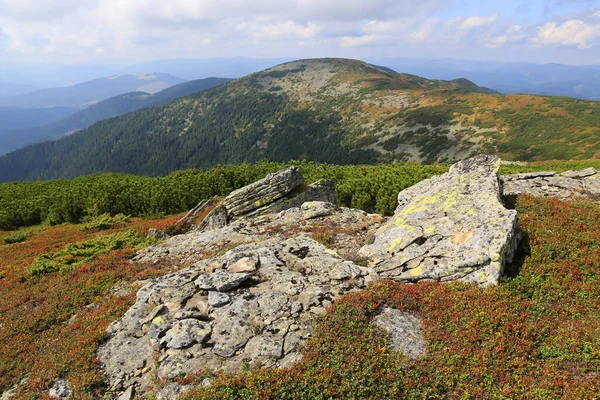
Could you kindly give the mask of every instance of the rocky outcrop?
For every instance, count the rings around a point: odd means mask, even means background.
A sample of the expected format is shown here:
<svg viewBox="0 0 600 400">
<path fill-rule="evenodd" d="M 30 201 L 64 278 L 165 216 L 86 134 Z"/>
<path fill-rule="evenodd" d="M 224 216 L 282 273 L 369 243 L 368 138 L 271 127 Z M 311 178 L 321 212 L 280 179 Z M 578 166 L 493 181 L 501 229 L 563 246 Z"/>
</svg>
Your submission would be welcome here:
<svg viewBox="0 0 600 400">
<path fill-rule="evenodd" d="M 398 194 L 399 205 L 394 216 L 388 220 L 380 216 L 337 206 L 333 182 L 325 180 L 306 186 L 297 168 L 291 167 L 233 193 L 224 200 L 212 204 L 212 209 L 197 228 L 140 251 L 133 261 L 140 263 L 168 263 L 176 272 L 142 284 L 134 304 L 121 319 L 111 324 L 107 341 L 99 348 L 98 356 L 106 371 L 114 397 L 144 394 L 154 378 L 166 383 L 156 392 L 158 398 L 174 398 L 185 388 L 174 381 L 176 377 L 204 369 L 215 371 L 235 371 L 246 365 L 286 367 L 300 359 L 300 347 L 311 335 L 315 320 L 338 297 L 351 290 L 360 289 L 382 277 L 391 278 L 401 282 L 461 280 L 485 285 L 496 282 L 506 261 L 511 259 L 518 235 L 515 211 L 503 208 L 496 174 L 500 160 L 490 156 L 479 156 L 452 166 L 449 173 L 422 182 Z M 391 346 L 411 357 L 419 357 L 425 352 L 425 345 L 418 318 L 395 310 L 383 309 L 374 322 L 388 331 Z"/>
<path fill-rule="evenodd" d="M 238 246 L 220 256 L 205 259 L 182 271 L 151 281 L 138 291 L 136 303 L 122 318 L 111 325 L 109 340 L 99 349 L 98 358 L 104 365 L 114 391 L 119 392 L 131 387 L 146 389 L 154 372 L 159 378 L 170 379 L 205 368 L 230 371 L 239 370 L 245 362 L 252 365 L 289 366 L 300 358 L 299 347 L 311 334 L 314 321 L 338 297 L 349 290 L 362 288 L 377 278 L 374 270 L 346 261 L 305 234 L 289 239 L 276 238 Z"/>
<path fill-rule="evenodd" d="M 381 276 L 401 282 L 414 282 L 424 280 L 447 281 L 458 280 L 477 283 L 483 286 L 496 283 L 502 274 L 505 262 L 511 262 L 519 237 L 516 211 L 506 209 L 501 200 L 497 174 L 500 160 L 495 156 L 481 155 L 453 165 L 448 173 L 425 180 L 399 193 L 398 206 L 393 217 L 377 231 L 374 243 L 363 248 L 360 253 L 369 258 L 371 264 Z"/>
<path fill-rule="evenodd" d="M 215 207 L 197 227 L 198 230 L 212 230 L 224 227 L 230 222 L 241 219 L 256 217 L 263 215 L 276 213 L 291 208 L 299 207 L 306 202 L 327 202 L 336 205 L 337 201 L 335 190 L 335 184 L 330 179 L 323 179 L 308 185 L 304 185 L 304 178 L 297 167 L 293 166 L 272 174 L 252 184 L 234 191 Z"/>
<path fill-rule="evenodd" d="M 503 184 L 503 192 L 504 196 L 515 196 L 526 194 L 538 197 L 554 197 L 565 200 L 570 200 L 586 198 L 594 200 L 599 200 L 600 192 L 600 172 L 594 168 L 588 168 L 580 171 L 567 171 L 560 174 L 552 171 L 527 173 L 509 175 L 505 175 L 500 178 Z"/>
</svg>

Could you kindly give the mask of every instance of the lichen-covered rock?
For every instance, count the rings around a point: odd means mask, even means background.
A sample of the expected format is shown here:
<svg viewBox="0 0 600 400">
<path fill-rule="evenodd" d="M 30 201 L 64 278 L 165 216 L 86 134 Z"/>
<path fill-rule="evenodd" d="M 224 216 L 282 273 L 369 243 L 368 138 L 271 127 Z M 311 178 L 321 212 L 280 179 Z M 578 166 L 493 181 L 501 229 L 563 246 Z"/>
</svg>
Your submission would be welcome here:
<svg viewBox="0 0 600 400">
<path fill-rule="evenodd" d="M 357 266 L 306 235 L 300 235 L 288 239 L 277 237 L 262 241 L 237 246 L 221 255 L 200 260 L 187 269 L 150 281 L 138 291 L 135 303 L 122 319 L 111 325 L 108 339 L 99 350 L 98 357 L 104 365 L 114 393 L 133 386 L 138 393 L 146 391 L 153 375 L 168 380 L 206 368 L 216 371 L 237 371 L 245 364 L 276 367 L 289 366 L 299 359 L 299 348 L 311 334 L 315 319 L 340 295 L 354 289 L 363 288 L 376 274 L 373 269 Z M 163 302 L 175 300 L 180 307 L 170 308 Z M 251 272 L 231 272 L 228 266 L 236 270 L 255 270 Z M 300 215 L 302 211 L 298 208 L 295 215 Z"/>
<path fill-rule="evenodd" d="M 448 281 L 457 280 L 477 283 L 481 285 L 496 284 L 503 271 L 504 264 L 512 260 L 519 236 L 516 211 L 506 209 L 501 201 L 497 173 L 500 161 L 496 156 L 480 155 L 453 165 L 448 173 L 425 180 L 399 193 L 398 206 L 393 217 L 377 231 L 374 243 L 361 248 L 361 254 L 369 258 L 371 264 L 381 276 L 401 282 L 414 282 L 422 280 Z"/>
<path fill-rule="evenodd" d="M 426 347 L 426 342 L 421 327 L 421 323 L 419 319 L 412 315 L 396 309 L 384 308 L 374 319 L 375 324 L 383 328 L 388 334 L 389 345 L 396 350 L 412 358 L 418 358 L 425 355 Z"/>
<path fill-rule="evenodd" d="M 298 167 L 290 167 L 276 173 L 267 175 L 268 176 L 250 185 L 234 191 L 224 199 L 223 204 L 231 217 L 241 216 L 275 201 L 285 196 L 293 190 L 304 183 L 304 179 Z"/>
<path fill-rule="evenodd" d="M 538 197 L 554 197 L 565 200 L 569 200 L 585 198 L 589 198 L 597 201 L 600 194 L 600 172 L 593 168 L 588 168 L 580 171 L 567 171 L 560 174 L 552 171 L 544 172 L 539 172 L 505 175 L 500 178 L 503 184 L 503 192 L 504 196 L 515 196 L 526 194 Z"/>
<path fill-rule="evenodd" d="M 306 202 L 301 205 L 301 208 L 303 212 L 303 218 L 308 219 L 317 218 L 331 215 L 333 211 L 336 207 L 336 205 L 332 203 L 321 201 L 309 201 L 311 202 Z"/>
</svg>

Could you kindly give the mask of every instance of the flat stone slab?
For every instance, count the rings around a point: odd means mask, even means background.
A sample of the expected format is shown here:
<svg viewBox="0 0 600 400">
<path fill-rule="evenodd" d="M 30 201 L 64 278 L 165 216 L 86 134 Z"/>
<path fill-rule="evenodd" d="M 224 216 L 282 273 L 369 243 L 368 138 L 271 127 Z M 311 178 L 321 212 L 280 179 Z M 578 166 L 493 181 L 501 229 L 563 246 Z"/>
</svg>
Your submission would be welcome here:
<svg viewBox="0 0 600 400">
<path fill-rule="evenodd" d="M 423 280 L 433 280 L 443 282 L 457 280 L 477 283 L 483 286 L 496 283 L 502 274 L 505 263 L 512 261 L 519 237 L 516 211 L 506 209 L 502 203 L 497 175 L 500 161 L 496 156 L 480 155 L 453 165 L 448 173 L 425 180 L 399 193 L 398 206 L 393 217 L 376 232 L 374 243 L 361 248 L 361 255 L 369 258 L 370 264 L 383 277 L 402 282 L 415 282 Z"/>
<path fill-rule="evenodd" d="M 597 201 L 600 194 L 600 172 L 594 168 L 587 168 L 587 169 L 576 171 L 567 171 L 559 174 L 555 172 L 543 172 L 505 175 L 500 178 L 503 184 L 503 195 L 508 196 L 529 195 L 537 197 L 553 197 L 565 200 L 572 200 L 588 198 Z"/>
<path fill-rule="evenodd" d="M 412 315 L 396 309 L 384 308 L 381 313 L 374 318 L 374 323 L 384 329 L 388 335 L 389 345 L 396 350 L 401 352 L 409 357 L 416 359 L 425 355 L 426 351 L 426 342 L 422 331 L 420 319 Z"/>
</svg>

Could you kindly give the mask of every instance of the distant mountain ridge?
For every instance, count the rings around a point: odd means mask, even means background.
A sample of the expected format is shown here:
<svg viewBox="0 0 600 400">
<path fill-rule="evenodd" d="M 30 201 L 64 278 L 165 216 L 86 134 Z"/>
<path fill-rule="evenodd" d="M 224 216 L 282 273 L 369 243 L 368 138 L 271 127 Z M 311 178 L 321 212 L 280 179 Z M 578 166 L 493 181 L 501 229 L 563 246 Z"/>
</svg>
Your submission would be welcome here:
<svg viewBox="0 0 600 400">
<path fill-rule="evenodd" d="M 228 79 L 218 78 L 207 78 L 182 83 L 153 94 L 142 92 L 131 92 L 110 98 L 77 112 L 71 112 L 68 116 L 45 125 L 9 131 L 5 131 L 0 128 L 0 155 L 7 153 L 25 145 L 51 139 L 55 139 L 61 136 L 87 127 L 98 121 L 114 117 L 169 101 L 173 99 L 208 89 L 228 81 Z M 0 121 L 2 112 L 0 107 Z"/>
<path fill-rule="evenodd" d="M 114 96 L 134 91 L 141 91 L 154 93 L 185 81 L 172 75 L 161 73 L 153 73 L 151 74 L 125 75 L 116 75 L 92 80 L 66 87 L 49 88 L 7 97 L 0 97 L 0 106 L 13 106 L 33 108 L 64 106 L 68 107 L 83 108 Z"/>
<path fill-rule="evenodd" d="M 68 177 L 98 172 L 118 171 L 144 175 L 162 175 L 178 169 L 211 167 L 218 164 L 250 162 L 261 160 L 283 161 L 303 159 L 340 164 L 412 161 L 428 163 L 454 161 L 480 152 L 493 153 L 509 160 L 585 159 L 600 156 L 600 103 L 559 97 L 494 94 L 466 79 L 434 80 L 378 68 L 362 61 L 330 58 L 293 61 L 224 84 L 206 91 L 98 123 L 57 141 L 38 144 L 0 157 L 0 181 Z"/>
</svg>

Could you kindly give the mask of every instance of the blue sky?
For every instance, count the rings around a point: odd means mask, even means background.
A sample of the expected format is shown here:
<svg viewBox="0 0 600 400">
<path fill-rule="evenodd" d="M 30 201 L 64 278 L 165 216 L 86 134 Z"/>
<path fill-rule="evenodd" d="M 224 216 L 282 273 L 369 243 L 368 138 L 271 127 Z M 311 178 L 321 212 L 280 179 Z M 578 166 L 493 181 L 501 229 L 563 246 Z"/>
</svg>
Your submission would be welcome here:
<svg viewBox="0 0 600 400">
<path fill-rule="evenodd" d="M 88 63 L 176 58 L 253 57 L 320 57 L 381 58 L 396 57 L 538 62 L 543 63 L 551 62 L 571 64 L 600 64 L 600 0 L 275 0 L 15 0 L 0 0 L 0 60 L 5 64 L 34 63 Z"/>
</svg>

